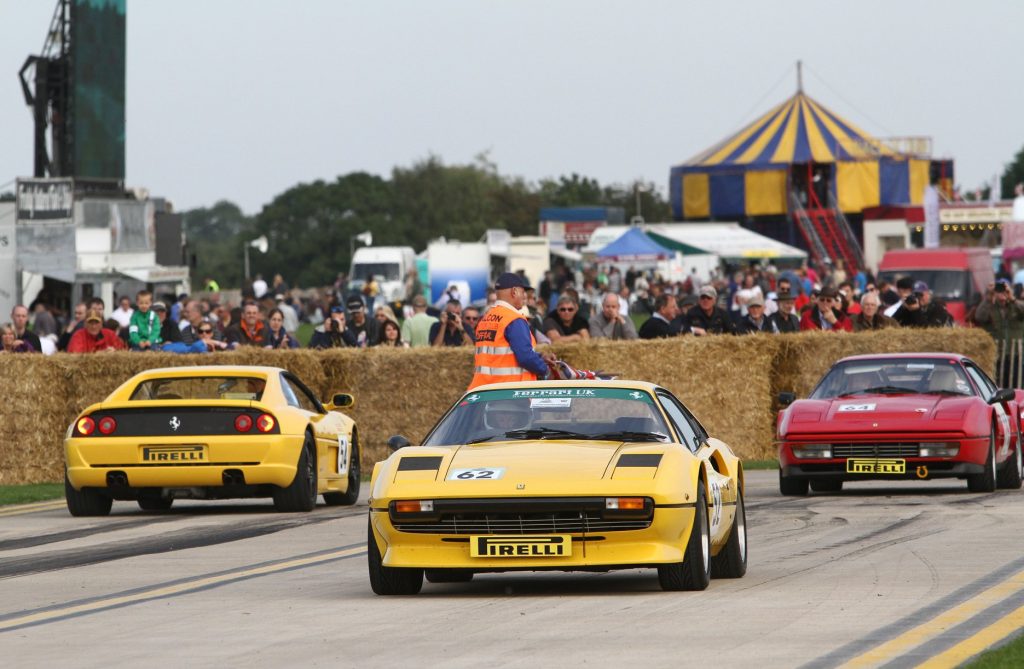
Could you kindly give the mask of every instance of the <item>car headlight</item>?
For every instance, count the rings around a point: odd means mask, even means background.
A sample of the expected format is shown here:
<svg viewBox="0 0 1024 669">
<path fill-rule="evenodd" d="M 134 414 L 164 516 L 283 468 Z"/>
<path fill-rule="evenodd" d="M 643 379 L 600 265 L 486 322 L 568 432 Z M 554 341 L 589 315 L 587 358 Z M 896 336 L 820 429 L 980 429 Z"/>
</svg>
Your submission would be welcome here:
<svg viewBox="0 0 1024 669">
<path fill-rule="evenodd" d="M 831 444 L 793 444 L 792 450 L 795 457 L 799 459 L 832 458 Z"/>
<path fill-rule="evenodd" d="M 959 442 L 924 442 L 920 444 L 919 451 L 920 457 L 954 457 L 958 455 L 960 446 Z"/>
</svg>

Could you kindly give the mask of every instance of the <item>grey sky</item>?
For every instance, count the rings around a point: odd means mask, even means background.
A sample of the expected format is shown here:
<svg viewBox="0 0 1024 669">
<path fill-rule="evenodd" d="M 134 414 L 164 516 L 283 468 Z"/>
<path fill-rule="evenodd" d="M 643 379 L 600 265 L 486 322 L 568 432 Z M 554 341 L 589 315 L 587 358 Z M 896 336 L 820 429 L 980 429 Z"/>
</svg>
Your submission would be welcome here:
<svg viewBox="0 0 1024 669">
<path fill-rule="evenodd" d="M 127 180 L 186 209 L 229 198 L 251 214 L 295 184 L 361 170 L 383 175 L 434 153 L 447 164 L 466 163 L 485 150 L 502 174 L 538 179 L 576 172 L 608 184 L 650 179 L 666 191 L 669 168 L 728 135 L 795 91 L 794 61 L 805 62 L 804 89 L 809 95 L 874 135 L 931 135 L 937 154 L 955 158 L 958 183 L 970 190 L 999 173 L 1024 143 L 1022 86 L 1013 75 L 1024 11 L 1020 2 L 764 1 L 722 2 L 554 0 L 531 2 L 332 0 L 258 2 L 238 0 L 128 1 Z M 40 52 L 55 0 L 0 0 L 0 185 L 32 171 L 32 122 L 15 75 L 28 55 Z"/>
</svg>

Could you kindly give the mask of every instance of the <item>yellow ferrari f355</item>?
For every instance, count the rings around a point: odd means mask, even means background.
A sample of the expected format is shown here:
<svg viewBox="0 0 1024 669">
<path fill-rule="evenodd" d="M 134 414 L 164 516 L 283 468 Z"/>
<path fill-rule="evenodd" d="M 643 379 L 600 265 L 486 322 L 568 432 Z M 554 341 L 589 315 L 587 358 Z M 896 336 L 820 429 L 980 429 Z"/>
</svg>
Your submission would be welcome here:
<svg viewBox="0 0 1024 669">
<path fill-rule="evenodd" d="M 529 570 L 598 571 L 633 568 L 656 568 L 661 586 L 667 590 L 704 590 L 712 577 L 739 578 L 746 573 L 747 553 L 742 464 L 726 444 L 710 436 L 688 409 L 668 391 L 653 384 L 629 381 L 540 382 L 483 385 L 466 393 L 451 407 L 418 447 L 397 436 L 388 441 L 394 453 L 374 467 L 369 505 L 368 562 L 371 587 L 378 594 L 416 594 L 425 579 L 432 582 L 470 581 L 475 573 Z"/>
<path fill-rule="evenodd" d="M 97 516 L 109 514 L 113 500 L 135 500 L 143 510 L 166 510 L 176 498 L 215 499 L 246 497 L 272 497 L 278 511 L 310 511 L 321 493 L 327 504 L 351 505 L 357 501 L 361 479 L 358 434 L 354 420 L 335 409 L 353 405 L 352 395 L 338 393 L 325 405 L 293 374 L 280 368 L 248 366 L 185 366 L 149 370 L 132 377 L 101 402 L 85 409 L 68 428 L 65 443 L 66 472 L 65 495 L 69 512 L 75 516 Z"/>
</svg>

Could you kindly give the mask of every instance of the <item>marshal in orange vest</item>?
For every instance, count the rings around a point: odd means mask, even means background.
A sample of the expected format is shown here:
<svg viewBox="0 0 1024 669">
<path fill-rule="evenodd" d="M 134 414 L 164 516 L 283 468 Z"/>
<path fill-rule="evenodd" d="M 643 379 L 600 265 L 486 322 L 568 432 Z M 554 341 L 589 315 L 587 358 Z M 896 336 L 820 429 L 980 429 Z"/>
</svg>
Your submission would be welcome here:
<svg viewBox="0 0 1024 669">
<path fill-rule="evenodd" d="M 507 307 L 501 303 L 491 308 L 478 323 L 475 330 L 476 342 L 474 375 L 468 389 L 491 383 L 537 380 L 536 374 L 520 366 L 505 335 L 505 328 L 516 319 L 526 320 L 522 314 Z M 536 341 L 531 331 L 531 345 L 536 346 Z"/>
</svg>

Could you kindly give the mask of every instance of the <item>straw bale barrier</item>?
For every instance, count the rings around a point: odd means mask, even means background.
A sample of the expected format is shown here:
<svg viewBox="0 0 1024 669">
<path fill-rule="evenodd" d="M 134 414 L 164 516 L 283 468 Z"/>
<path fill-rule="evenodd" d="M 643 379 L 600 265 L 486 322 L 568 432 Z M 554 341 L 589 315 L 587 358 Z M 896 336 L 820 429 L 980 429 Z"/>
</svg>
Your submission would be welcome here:
<svg viewBox="0 0 1024 669">
<path fill-rule="evenodd" d="M 62 441 L 68 426 L 80 410 L 100 400 L 135 373 L 154 367 L 205 364 L 278 366 L 294 372 L 322 398 L 336 392 L 352 392 L 357 401 L 350 413 L 357 423 L 362 444 L 364 471 L 386 455 L 386 439 L 393 434 L 404 434 L 417 444 L 443 412 L 463 392 L 472 377 L 472 352 L 468 349 L 277 351 L 252 349 L 202 356 L 163 354 L 115 353 L 88 355 L 0 355 L 0 375 L 7 393 L 0 407 L 0 484 L 60 481 L 63 467 Z M 924 351 L 954 351 L 966 354 L 990 372 L 995 368 L 995 345 L 984 331 L 971 329 L 897 330 L 857 334 L 807 333 L 777 336 L 715 337 L 626 342 L 594 341 L 549 347 L 555 353 L 578 367 L 614 372 L 625 378 L 648 380 L 665 386 L 682 399 L 713 435 L 726 441 L 745 459 L 764 459 L 774 457 L 773 438 L 777 393 L 786 389 L 805 396 L 825 370 L 838 358 L 859 353 Z"/>
</svg>

